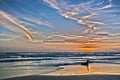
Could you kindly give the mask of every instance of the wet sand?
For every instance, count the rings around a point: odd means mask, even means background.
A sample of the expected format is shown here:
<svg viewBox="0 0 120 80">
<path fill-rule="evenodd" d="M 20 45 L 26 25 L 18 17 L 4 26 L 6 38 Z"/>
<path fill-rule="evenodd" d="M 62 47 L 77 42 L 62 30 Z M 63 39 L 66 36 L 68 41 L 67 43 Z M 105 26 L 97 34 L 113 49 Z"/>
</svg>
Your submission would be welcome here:
<svg viewBox="0 0 120 80">
<path fill-rule="evenodd" d="M 53 72 L 43 75 L 34 75 L 28 76 L 18 77 L 6 79 L 2 79 L 5 80 L 120 80 L 120 64 L 111 64 L 91 63 L 89 67 L 90 69 L 91 70 L 87 71 L 86 66 L 78 65 L 63 66 L 61 67 L 65 67 L 63 69 Z"/>
<path fill-rule="evenodd" d="M 86 66 L 79 65 L 75 65 L 65 66 L 66 67 L 62 66 L 65 68 L 58 71 L 52 72 L 48 74 L 45 75 L 81 75 L 96 74 L 107 74 L 116 75 L 120 75 L 120 64 L 113 64 L 99 63 L 91 63 L 89 66 L 89 70 L 88 72 Z"/>
</svg>

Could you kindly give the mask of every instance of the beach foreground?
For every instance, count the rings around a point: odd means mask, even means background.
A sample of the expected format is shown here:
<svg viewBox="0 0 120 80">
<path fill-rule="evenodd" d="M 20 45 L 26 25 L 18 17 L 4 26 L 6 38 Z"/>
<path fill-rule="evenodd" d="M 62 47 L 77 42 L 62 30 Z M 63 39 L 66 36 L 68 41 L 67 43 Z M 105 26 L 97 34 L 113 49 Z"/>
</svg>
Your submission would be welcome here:
<svg viewBox="0 0 120 80">
<path fill-rule="evenodd" d="M 4 75 L 0 77 L 3 80 L 120 80 L 120 65 L 118 64 L 114 64 L 98 63 L 91 63 L 89 66 L 89 71 L 87 71 L 86 66 L 78 65 L 74 65 L 62 66 L 60 67 L 64 67 L 62 69 L 50 72 L 45 74 L 40 74 L 36 72 L 38 71 L 26 71 L 25 69 L 24 73 L 18 73 L 18 71 L 15 75 L 15 73 L 10 73 L 15 76 L 10 76 L 6 75 L 7 76 L 8 77 L 3 77 L 5 76 L 5 73 Z M 16 75 L 18 74 L 22 74 L 23 75 Z M 24 74 L 25 72 L 28 74 Z M 35 74 L 36 73 L 38 74 Z"/>
<path fill-rule="evenodd" d="M 54 75 L 52 76 L 57 75 L 55 76 L 60 75 L 92 75 L 96 74 L 101 75 L 102 73 L 102 75 L 106 74 L 111 75 L 120 75 L 120 65 L 118 64 L 113 64 L 99 63 L 93 63 L 89 64 L 89 72 L 86 67 L 87 66 L 77 65 L 63 66 L 64 68 L 60 70 L 52 72 L 51 72 L 45 75 Z"/>
<path fill-rule="evenodd" d="M 120 80 L 120 68 L 119 70 L 120 65 L 116 64 L 98 64 L 94 63 L 90 65 L 90 71 L 87 71 L 85 66 L 77 65 L 69 66 L 63 67 L 65 68 L 57 71 L 42 75 L 34 75 L 19 77 L 17 77 L 5 79 L 2 80 Z"/>
<path fill-rule="evenodd" d="M 45 75 L 47 76 L 30 76 L 18 77 L 14 78 L 4 79 L 5 80 L 120 80 L 120 75 L 86 75 L 72 76 L 49 76 Z"/>
</svg>

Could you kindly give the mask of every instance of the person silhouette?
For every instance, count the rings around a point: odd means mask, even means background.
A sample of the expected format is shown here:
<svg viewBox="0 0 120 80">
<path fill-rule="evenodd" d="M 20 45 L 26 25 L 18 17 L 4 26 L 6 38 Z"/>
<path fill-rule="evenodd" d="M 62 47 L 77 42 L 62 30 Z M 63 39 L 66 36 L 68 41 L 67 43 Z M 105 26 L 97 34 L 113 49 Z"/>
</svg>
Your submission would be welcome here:
<svg viewBox="0 0 120 80">
<path fill-rule="evenodd" d="M 87 67 L 87 71 L 89 71 L 89 62 L 90 64 L 89 60 L 89 59 L 85 62 L 80 64 L 86 66 Z"/>
</svg>

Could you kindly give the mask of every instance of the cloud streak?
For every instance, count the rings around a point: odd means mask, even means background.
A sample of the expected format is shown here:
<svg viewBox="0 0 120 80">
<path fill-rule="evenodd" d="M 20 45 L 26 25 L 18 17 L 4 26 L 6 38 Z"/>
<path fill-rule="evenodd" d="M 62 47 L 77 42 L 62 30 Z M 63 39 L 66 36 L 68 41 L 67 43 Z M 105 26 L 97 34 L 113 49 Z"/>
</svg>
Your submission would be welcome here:
<svg viewBox="0 0 120 80">
<path fill-rule="evenodd" d="M 19 21 L 15 18 L 7 13 L 3 11 L 0 11 L 0 24 L 4 26 L 6 28 L 13 31 L 13 32 L 17 32 L 22 34 L 26 37 L 28 41 L 32 41 L 33 39 L 31 33 L 26 27 L 19 23 Z"/>
<path fill-rule="evenodd" d="M 8 34 L 4 33 L 0 33 L 0 41 L 8 41 L 15 40 L 19 38 L 20 38 L 20 36 Z"/>
<path fill-rule="evenodd" d="M 44 2 L 48 3 L 51 7 L 55 9 L 60 10 L 60 9 L 56 0 L 44 0 Z"/>
<path fill-rule="evenodd" d="M 80 24 L 82 24 L 87 26 L 87 28 L 82 32 L 83 34 L 87 33 L 91 33 L 92 32 L 95 30 L 97 25 L 101 25 L 105 24 L 101 22 L 97 22 L 89 20 L 89 19 L 97 14 L 94 14 L 96 13 L 85 16 L 81 17 L 80 20 L 76 21 Z"/>
<path fill-rule="evenodd" d="M 21 15 L 20 14 L 18 18 L 20 19 L 21 23 L 28 25 L 35 26 L 36 25 L 41 26 L 42 25 L 48 28 L 53 28 L 53 27 L 48 21 L 44 21 L 40 19 L 33 17 L 29 15 L 25 16 Z"/>
</svg>

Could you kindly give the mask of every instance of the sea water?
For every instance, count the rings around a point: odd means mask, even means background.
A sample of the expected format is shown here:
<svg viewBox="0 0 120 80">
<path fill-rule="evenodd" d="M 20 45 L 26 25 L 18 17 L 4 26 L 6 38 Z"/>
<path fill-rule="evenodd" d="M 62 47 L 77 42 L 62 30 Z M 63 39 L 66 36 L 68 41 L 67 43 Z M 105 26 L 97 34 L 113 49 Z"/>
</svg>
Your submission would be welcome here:
<svg viewBox="0 0 120 80">
<path fill-rule="evenodd" d="M 42 75 L 51 72 L 59 70 L 65 68 L 62 66 L 73 65 L 81 65 L 81 63 L 86 62 L 89 58 L 90 63 L 105 63 L 116 64 L 120 64 L 120 52 L 102 52 L 88 53 L 88 54 L 81 52 L 32 52 L 34 53 L 28 52 L 18 52 L 14 53 L 2 52 L 0 54 L 0 79 L 3 79 L 8 78 L 21 76 L 34 75 Z"/>
</svg>

